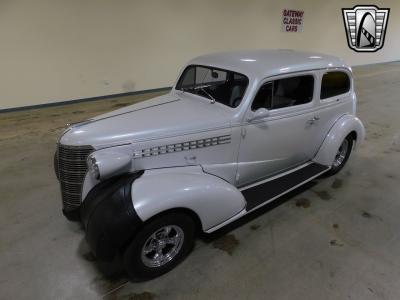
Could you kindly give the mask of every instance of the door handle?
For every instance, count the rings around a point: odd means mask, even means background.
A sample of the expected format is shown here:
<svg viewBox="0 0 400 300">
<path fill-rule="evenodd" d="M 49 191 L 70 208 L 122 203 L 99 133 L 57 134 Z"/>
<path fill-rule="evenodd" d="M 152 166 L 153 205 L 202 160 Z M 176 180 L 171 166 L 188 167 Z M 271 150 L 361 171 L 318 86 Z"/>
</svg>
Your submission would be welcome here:
<svg viewBox="0 0 400 300">
<path fill-rule="evenodd" d="M 320 119 L 319 117 L 315 116 L 314 117 L 310 119 L 307 121 L 309 124 L 313 124 Z"/>
</svg>

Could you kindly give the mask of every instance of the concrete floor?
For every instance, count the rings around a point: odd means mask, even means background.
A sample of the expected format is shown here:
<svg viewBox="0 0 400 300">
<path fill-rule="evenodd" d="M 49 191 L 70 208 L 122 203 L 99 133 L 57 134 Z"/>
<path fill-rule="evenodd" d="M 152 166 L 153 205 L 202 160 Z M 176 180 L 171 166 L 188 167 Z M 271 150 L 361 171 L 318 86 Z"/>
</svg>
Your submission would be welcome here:
<svg viewBox="0 0 400 300">
<path fill-rule="evenodd" d="M 353 154 L 345 168 L 334 178 L 320 179 L 257 213 L 212 236 L 197 240 L 196 248 L 186 261 L 171 272 L 157 279 L 142 283 L 129 283 L 123 275 L 108 278 L 100 271 L 84 240 L 84 235 L 78 224 L 69 222 L 62 216 L 60 195 L 52 164 L 55 142 L 65 123 L 78 121 L 155 95 L 150 94 L 13 113 L 0 114 L 0 271 L 0 299 L 142 299 L 363 299 L 400 299 L 400 101 L 400 62 L 354 68 L 359 103 L 357 112 L 367 128 L 367 139 L 357 152 Z"/>
</svg>

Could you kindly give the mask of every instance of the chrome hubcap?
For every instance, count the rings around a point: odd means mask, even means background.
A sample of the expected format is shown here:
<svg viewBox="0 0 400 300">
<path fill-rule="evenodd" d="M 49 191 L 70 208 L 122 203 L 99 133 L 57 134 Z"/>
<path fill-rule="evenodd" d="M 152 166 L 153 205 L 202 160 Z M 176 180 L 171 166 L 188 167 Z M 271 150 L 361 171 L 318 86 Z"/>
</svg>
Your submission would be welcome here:
<svg viewBox="0 0 400 300">
<path fill-rule="evenodd" d="M 345 139 L 342 144 L 339 148 L 337 153 L 335 157 L 335 159 L 333 163 L 333 167 L 336 168 L 340 166 L 343 162 L 345 158 L 348 151 L 349 144 L 347 139 Z"/>
<path fill-rule="evenodd" d="M 179 252 L 182 246 L 184 238 L 184 233 L 182 229 L 178 226 L 174 225 L 169 225 L 161 228 L 154 232 L 146 241 L 142 249 L 141 254 L 141 258 L 143 263 L 148 267 L 159 267 L 167 263 L 173 259 Z"/>
</svg>

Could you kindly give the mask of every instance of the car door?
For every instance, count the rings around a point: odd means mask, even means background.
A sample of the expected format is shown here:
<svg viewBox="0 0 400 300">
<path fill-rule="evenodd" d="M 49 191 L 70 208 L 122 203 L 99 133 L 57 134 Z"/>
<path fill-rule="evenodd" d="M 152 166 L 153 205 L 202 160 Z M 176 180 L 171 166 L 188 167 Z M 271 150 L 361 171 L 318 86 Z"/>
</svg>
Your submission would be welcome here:
<svg viewBox="0 0 400 300">
<path fill-rule="evenodd" d="M 338 118 L 339 118 L 345 114 L 354 114 L 353 110 L 355 110 L 353 98 L 355 96 L 353 92 L 351 74 L 347 69 L 333 69 L 321 70 L 319 73 L 321 80 L 320 90 L 317 93 L 320 99 L 316 101 L 318 108 L 318 112 L 316 113 L 320 119 L 315 125 L 315 138 L 321 146 L 326 136 Z"/>
<path fill-rule="evenodd" d="M 313 138 L 313 128 L 319 117 L 315 115 L 315 100 L 317 75 L 312 72 L 304 72 L 273 78 L 262 82 L 253 100 L 249 106 L 248 111 L 242 125 L 242 137 L 238 157 L 238 164 L 237 185 L 241 187 L 261 180 L 299 165 L 311 159 L 317 146 Z M 266 117 L 251 119 L 251 116 L 255 116 L 264 109 L 268 110 Z"/>
</svg>

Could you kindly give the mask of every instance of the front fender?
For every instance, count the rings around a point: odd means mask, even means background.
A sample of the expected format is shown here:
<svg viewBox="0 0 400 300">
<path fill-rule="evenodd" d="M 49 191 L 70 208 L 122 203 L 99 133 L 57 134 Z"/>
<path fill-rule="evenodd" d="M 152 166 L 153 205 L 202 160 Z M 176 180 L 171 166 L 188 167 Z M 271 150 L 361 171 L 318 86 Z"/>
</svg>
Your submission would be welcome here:
<svg viewBox="0 0 400 300">
<path fill-rule="evenodd" d="M 81 221 L 85 231 L 86 239 L 92 251 L 99 260 L 111 261 L 127 243 L 131 240 L 136 231 L 143 223 L 137 215 L 133 207 L 131 197 L 131 188 L 134 181 L 141 176 L 142 172 L 126 174 L 106 180 L 96 185 L 88 194 L 80 209 Z"/>
<path fill-rule="evenodd" d="M 234 186 L 216 176 L 204 173 L 201 167 L 195 166 L 191 167 L 186 167 L 170 168 L 146 171 L 142 176 L 133 182 L 131 191 L 134 208 L 141 220 L 145 221 L 157 214 L 170 209 L 179 208 L 186 208 L 196 213 L 200 220 L 204 231 L 223 222 L 238 213 L 245 208 L 245 200 L 241 192 Z"/>
<path fill-rule="evenodd" d="M 335 122 L 322 144 L 313 160 L 313 161 L 327 166 L 331 166 L 334 160 L 336 154 L 341 144 L 347 135 L 348 135 L 352 132 L 356 132 L 357 137 L 356 138 L 355 145 L 359 145 L 364 139 L 365 135 L 365 129 L 361 121 L 356 117 L 352 115 L 344 115 Z"/>
</svg>

